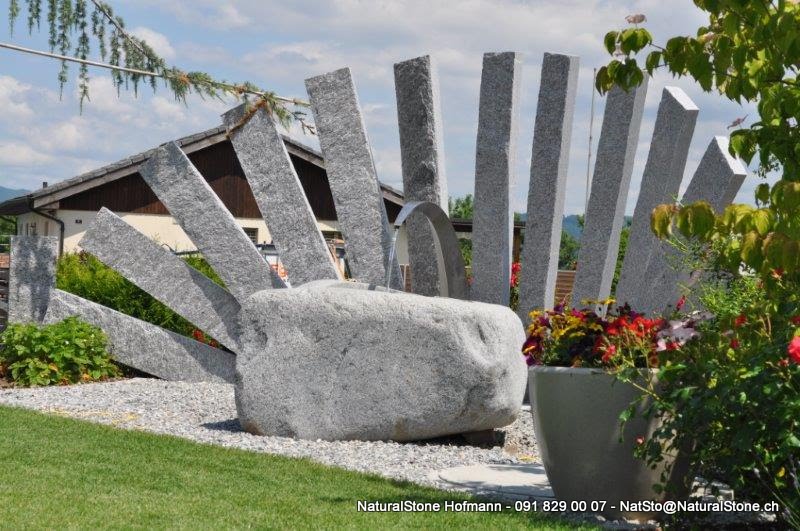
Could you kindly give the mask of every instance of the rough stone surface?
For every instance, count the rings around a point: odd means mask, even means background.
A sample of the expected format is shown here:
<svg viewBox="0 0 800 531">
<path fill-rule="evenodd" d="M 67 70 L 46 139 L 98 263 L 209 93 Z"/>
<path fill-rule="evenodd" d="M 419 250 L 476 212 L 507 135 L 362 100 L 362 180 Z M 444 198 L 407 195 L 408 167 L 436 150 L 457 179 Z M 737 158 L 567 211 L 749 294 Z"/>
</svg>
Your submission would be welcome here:
<svg viewBox="0 0 800 531">
<path fill-rule="evenodd" d="M 578 57 L 546 53 L 543 60 L 533 142 L 525 235 L 525 241 L 530 243 L 522 247 L 522 268 L 519 285 L 520 294 L 519 315 L 527 323 L 527 312 L 536 308 L 545 309 L 553 307 L 566 184 L 579 63 Z"/>
<path fill-rule="evenodd" d="M 315 124 L 324 158 L 329 182 L 350 268 L 356 280 L 372 284 L 385 285 L 387 272 L 391 266 L 392 287 L 402 289 L 402 276 L 396 258 L 388 264 L 393 241 L 357 95 L 350 70 L 346 68 L 305 80 L 306 86 L 310 98 Z"/>
<path fill-rule="evenodd" d="M 75 316 L 102 329 L 108 337 L 112 357 L 123 364 L 163 379 L 196 382 L 204 381 L 233 383 L 235 371 L 235 357 L 231 354 L 134 318 L 61 290 L 53 290 L 45 319 L 46 323 L 56 322 L 70 316 Z"/>
<path fill-rule="evenodd" d="M 51 291 L 55 288 L 55 266 L 58 255 L 59 241 L 58 237 L 22 236 L 12 236 L 10 248 L 9 290 L 8 297 L 8 323 L 22 323 L 41 322 L 45 315 Z"/>
<path fill-rule="evenodd" d="M 582 300 L 602 300 L 609 296 L 617 259 L 620 237 L 638 140 L 647 86 L 647 79 L 642 85 L 628 92 L 617 87 L 611 90 L 607 97 L 588 205 L 578 258 L 578 265 L 572 297 L 572 305 L 580 305 Z"/>
<path fill-rule="evenodd" d="M 404 191 L 406 201 L 428 201 L 438 204 L 447 212 L 448 200 L 445 172 L 438 75 L 434 62 L 429 55 L 394 64 L 394 70 Z M 437 263 L 438 249 L 433 232 L 428 221 L 422 215 L 413 214 L 406 223 L 408 238 L 408 255 L 412 273 L 411 282 L 412 291 L 417 294 L 433 296 L 441 294 L 443 280 Z"/>
<path fill-rule="evenodd" d="M 640 305 L 640 297 L 646 296 L 645 275 L 653 249 L 658 242 L 650 228 L 650 214 L 657 205 L 672 201 L 678 194 L 699 109 L 680 88 L 666 87 L 663 92 L 657 115 L 650 147 L 635 208 L 626 251 L 615 296 L 619 304 L 629 302 L 634 308 Z"/>
<path fill-rule="evenodd" d="M 315 217 L 296 172 L 273 120 L 264 109 L 258 110 L 249 120 L 239 126 L 244 117 L 245 105 L 241 105 L 222 116 L 229 131 L 232 144 L 282 262 L 288 273 L 292 287 L 313 280 L 328 278 L 338 280 L 339 274 L 329 250 L 317 225 Z"/>
<path fill-rule="evenodd" d="M 158 148 L 140 170 L 142 177 L 180 225 L 235 297 L 241 301 L 257 291 L 284 284 L 272 270 L 228 210 L 203 177 L 177 145 L 172 141 Z"/>
<path fill-rule="evenodd" d="M 508 305 L 509 299 L 513 222 L 510 193 L 513 184 L 521 84 L 521 55 L 514 52 L 484 53 L 480 92 L 476 158 L 473 229 L 472 272 L 473 278 L 470 295 L 472 300 L 503 305 Z"/>
<path fill-rule="evenodd" d="M 168 250 L 154 242 L 107 209 L 102 208 L 80 242 L 80 246 L 126 278 L 176 312 L 228 348 L 235 351 L 238 345 L 238 316 L 240 305 L 230 293 L 187 264 Z"/>
<path fill-rule="evenodd" d="M 527 371 L 518 349 L 525 336 L 519 319 L 507 307 L 443 298 L 354 289 L 323 288 L 264 291 L 253 296 L 242 306 L 242 348 L 237 358 L 236 399 L 240 422 L 247 432 L 326 440 L 413 440 L 501 427 L 514 421 L 521 405 Z"/>
<path fill-rule="evenodd" d="M 708 202 L 717 213 L 722 212 L 726 206 L 732 202 L 746 175 L 746 170 L 741 161 L 732 157 L 728 150 L 729 138 L 717 136 L 713 139 L 700 162 L 686 191 L 681 200 L 682 204 L 689 204 L 702 200 Z M 680 295 L 680 287 L 690 281 L 691 272 L 680 266 L 678 253 L 675 249 L 659 241 L 653 252 L 645 277 L 648 282 L 636 309 L 645 312 L 662 312 L 670 305 L 674 305 Z"/>
</svg>

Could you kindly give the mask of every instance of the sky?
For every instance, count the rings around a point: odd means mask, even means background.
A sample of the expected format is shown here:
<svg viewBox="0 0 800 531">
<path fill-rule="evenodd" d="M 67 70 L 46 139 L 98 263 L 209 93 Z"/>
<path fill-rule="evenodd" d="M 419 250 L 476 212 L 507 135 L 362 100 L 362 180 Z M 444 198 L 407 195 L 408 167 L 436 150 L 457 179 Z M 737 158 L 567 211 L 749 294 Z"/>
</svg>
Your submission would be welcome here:
<svg viewBox="0 0 800 531">
<path fill-rule="evenodd" d="M 145 40 L 169 62 L 185 70 L 200 70 L 230 81 L 248 80 L 281 95 L 306 99 L 304 79 L 345 67 L 352 69 L 380 181 L 402 190 L 402 180 L 392 64 L 422 55 L 432 55 L 439 68 L 446 172 L 450 196 L 459 197 L 473 192 L 480 76 L 483 52 L 518 51 L 523 57 L 521 102 L 512 204 L 514 211 L 526 211 L 534 121 L 542 56 L 546 51 L 580 56 L 580 69 L 569 164 L 565 214 L 580 213 L 584 210 L 593 68 L 606 64 L 609 58 L 601 42 L 607 31 L 626 27 L 625 15 L 643 12 L 656 43 L 663 43 L 671 36 L 692 34 L 708 20 L 689 0 L 600 1 L 596 0 L 524 1 L 520 0 L 402 1 L 372 0 L 294 0 L 290 2 L 269 0 L 108 0 L 134 33 Z M 0 187 L 32 189 L 86 172 L 170 140 L 220 125 L 220 115 L 237 102 L 190 98 L 187 104 L 176 102 L 168 91 L 143 87 L 137 97 L 124 91 L 118 96 L 107 72 L 93 68 L 89 101 L 80 113 L 73 64 L 63 97 L 59 97 L 57 61 L 0 49 Z M 727 126 L 735 119 L 749 114 L 748 124 L 757 115 L 753 106 L 732 103 L 715 94 L 704 94 L 696 83 L 658 72 L 650 81 L 626 211 L 633 212 L 662 89 L 666 86 L 680 86 L 700 109 L 683 183 L 684 190 L 712 137 L 729 133 Z M 47 50 L 46 33 L 28 35 L 24 8 L 12 39 L 7 24 L 0 24 L 0 41 Z M 605 99 L 595 94 L 594 153 L 599 136 Z M 735 201 L 750 202 L 759 178 L 749 175 Z M 317 139 L 292 128 L 289 133 L 303 143 L 318 148 Z M 0 12 L 7 13 L 8 0 L 0 0 Z"/>
</svg>

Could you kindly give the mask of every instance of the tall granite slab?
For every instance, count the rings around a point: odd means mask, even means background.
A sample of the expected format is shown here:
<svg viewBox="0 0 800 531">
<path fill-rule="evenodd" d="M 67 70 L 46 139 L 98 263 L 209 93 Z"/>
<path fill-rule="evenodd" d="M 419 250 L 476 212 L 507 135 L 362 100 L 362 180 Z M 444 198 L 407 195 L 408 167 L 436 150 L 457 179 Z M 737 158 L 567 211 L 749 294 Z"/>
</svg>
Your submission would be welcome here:
<svg viewBox="0 0 800 531">
<path fill-rule="evenodd" d="M 272 237 L 282 263 L 286 269 L 292 286 L 297 286 L 309 281 L 321 279 L 339 279 L 339 274 L 329 250 L 321 233 L 300 181 L 288 154 L 284 142 L 275 125 L 273 118 L 262 108 L 245 121 L 246 105 L 242 104 L 223 115 L 223 120 L 228 129 L 230 139 L 258 206 Z"/>
<path fill-rule="evenodd" d="M 566 184 L 579 63 L 578 57 L 545 53 L 543 59 L 532 150 L 530 180 L 527 207 L 527 218 L 521 255 L 522 268 L 519 281 L 520 301 L 518 313 L 523 322 L 527 322 L 527 315 L 531 310 L 552 308 L 555 295 L 555 288 Z"/>
<path fill-rule="evenodd" d="M 514 52 L 484 53 L 480 93 L 476 156 L 473 226 L 472 275 L 471 300 L 505 305 L 509 303 L 511 258 L 513 231 L 513 217 L 511 211 L 511 189 L 515 162 L 521 80 L 521 55 Z"/>
<path fill-rule="evenodd" d="M 733 200 L 740 188 L 746 175 L 746 169 L 741 161 L 731 156 L 728 150 L 729 142 L 727 137 L 717 136 L 711 142 L 699 164 L 688 187 L 681 200 L 682 204 L 687 205 L 701 200 L 708 202 L 717 213 L 721 213 Z M 678 252 L 663 241 L 659 241 L 653 252 L 646 274 L 646 288 L 639 298 L 636 309 L 643 312 L 664 312 L 670 305 L 674 306 L 680 295 L 680 286 L 689 283 L 692 272 L 680 266 Z"/>
<path fill-rule="evenodd" d="M 240 305 L 230 293 L 187 264 L 167 249 L 157 244 L 107 209 L 102 208 L 80 242 L 81 248 L 88 252 L 224 345 L 235 352 L 238 345 L 238 317 Z"/>
<path fill-rule="evenodd" d="M 428 201 L 438 204 L 447 212 L 448 195 L 445 172 L 438 73 L 434 62 L 429 55 L 394 64 L 394 72 L 405 201 Z M 433 296 L 441 294 L 443 281 L 437 261 L 438 249 L 430 223 L 421 215 L 413 213 L 406 222 L 409 261 L 412 273 L 411 280 L 412 292 L 423 295 Z"/>
<path fill-rule="evenodd" d="M 45 315 L 51 291 L 55 288 L 56 261 L 59 253 L 59 237 L 25 236 L 12 236 L 10 246 L 8 309 L 8 323 L 34 323 L 41 322 Z"/>
<path fill-rule="evenodd" d="M 118 362 L 141 371 L 163 379 L 196 382 L 204 381 L 234 383 L 235 377 L 235 356 L 231 354 L 158 327 L 61 290 L 53 290 L 44 322 L 51 323 L 60 321 L 70 316 L 75 316 L 102 329 L 108 337 L 110 354 Z"/>
<path fill-rule="evenodd" d="M 634 308 L 639 305 L 646 289 L 645 275 L 654 248 L 657 244 L 657 239 L 651 231 L 650 222 L 651 212 L 657 205 L 673 201 L 678 194 L 699 109 L 682 90 L 676 87 L 666 87 L 663 91 L 657 115 L 650 147 L 635 208 L 627 246 L 615 295 L 618 303 L 630 303 Z"/>
<path fill-rule="evenodd" d="M 400 269 L 396 258 L 389 264 L 390 253 L 393 241 L 368 139 L 354 83 L 349 67 L 308 79 L 305 83 L 309 95 L 316 128 L 324 158 L 329 182 L 350 268 L 356 280 L 386 286 L 386 275 L 391 268 L 391 288 L 403 289 Z"/>
<path fill-rule="evenodd" d="M 175 142 L 170 142 L 159 147 L 139 171 L 146 182 L 191 239 L 237 300 L 242 301 L 253 293 L 272 287 L 283 287 L 283 283 L 266 262 L 231 214 L 203 177 Z"/>
<path fill-rule="evenodd" d="M 611 90 L 607 97 L 591 188 L 578 257 L 578 264 L 572 296 L 572 304 L 577 307 L 584 300 L 600 301 L 609 296 L 616 265 L 622 227 L 640 129 L 648 81 L 647 79 L 642 85 L 627 92 L 617 87 Z"/>
</svg>

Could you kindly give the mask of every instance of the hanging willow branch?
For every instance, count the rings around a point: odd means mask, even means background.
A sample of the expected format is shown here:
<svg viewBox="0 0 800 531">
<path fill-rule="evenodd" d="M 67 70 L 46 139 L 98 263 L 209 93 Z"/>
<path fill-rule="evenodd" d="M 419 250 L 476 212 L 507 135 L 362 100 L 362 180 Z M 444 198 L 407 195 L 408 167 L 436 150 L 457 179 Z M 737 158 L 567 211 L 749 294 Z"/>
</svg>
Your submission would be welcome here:
<svg viewBox="0 0 800 531">
<path fill-rule="evenodd" d="M 287 128 L 293 120 L 297 121 L 305 132 L 314 133 L 314 128 L 305 121 L 305 112 L 288 108 L 294 106 L 307 107 L 308 103 L 299 99 L 282 97 L 248 82 L 232 83 L 216 80 L 205 72 L 188 72 L 167 64 L 146 42 L 126 31 L 124 19 L 115 15 L 110 5 L 98 0 L 88 0 L 92 5 L 91 13 L 86 0 L 47 0 L 46 12 L 50 54 L 14 46 L 3 46 L 10 49 L 46 56 L 60 60 L 61 65 L 58 80 L 61 93 L 68 79 L 68 62 L 79 63 L 78 82 L 81 110 L 85 100 L 89 100 L 89 66 L 97 66 L 110 69 L 113 81 L 119 92 L 124 87 L 138 93 L 140 83 L 147 82 L 155 92 L 159 78 L 176 99 L 185 103 L 188 95 L 192 94 L 219 99 L 226 95 L 247 101 L 253 110 L 263 107 Z M 43 15 L 42 0 L 25 0 L 28 12 L 27 24 L 29 33 L 40 29 Z M 9 23 L 12 36 L 15 23 L 21 12 L 19 0 L 9 0 Z M 91 36 L 95 38 L 102 62 L 88 60 L 91 49 Z M 73 49 L 73 41 L 77 36 L 77 40 Z"/>
</svg>

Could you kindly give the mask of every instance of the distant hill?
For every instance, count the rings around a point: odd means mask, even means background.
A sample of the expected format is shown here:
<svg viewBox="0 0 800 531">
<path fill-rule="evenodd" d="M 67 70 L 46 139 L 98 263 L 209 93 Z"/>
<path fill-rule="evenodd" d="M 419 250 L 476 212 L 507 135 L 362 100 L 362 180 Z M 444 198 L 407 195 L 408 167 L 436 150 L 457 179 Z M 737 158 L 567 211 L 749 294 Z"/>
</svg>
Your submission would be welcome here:
<svg viewBox="0 0 800 531">
<path fill-rule="evenodd" d="M 27 194 L 28 192 L 27 190 L 19 189 L 15 189 L 7 188 L 0 186 L 0 202 L 23 195 Z"/>
<path fill-rule="evenodd" d="M 570 215 L 568 216 L 564 216 L 562 224 L 562 229 L 579 241 L 582 233 L 582 229 L 578 221 L 578 215 Z M 623 225 L 628 226 L 632 223 L 632 216 L 625 216 Z"/>
<path fill-rule="evenodd" d="M 573 237 L 577 240 L 580 240 L 582 232 L 582 229 L 579 224 L 578 219 L 578 215 L 571 215 L 567 216 L 564 216 L 562 224 L 562 229 Z"/>
</svg>

